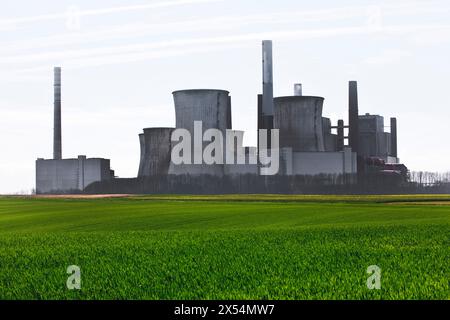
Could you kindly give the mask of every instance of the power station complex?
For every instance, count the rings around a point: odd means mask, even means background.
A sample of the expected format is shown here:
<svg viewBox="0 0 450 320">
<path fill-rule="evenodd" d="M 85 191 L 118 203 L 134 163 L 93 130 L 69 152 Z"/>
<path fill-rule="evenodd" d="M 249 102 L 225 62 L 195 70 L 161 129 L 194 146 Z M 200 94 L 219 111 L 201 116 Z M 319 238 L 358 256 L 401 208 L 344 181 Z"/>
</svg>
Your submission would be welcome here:
<svg viewBox="0 0 450 320">
<path fill-rule="evenodd" d="M 405 177 L 407 169 L 399 160 L 397 153 L 397 118 L 390 118 L 390 132 L 385 132 L 384 118 L 379 115 L 359 115 L 357 85 L 356 81 L 349 81 L 348 125 L 339 119 L 335 126 L 330 119 L 323 116 L 324 97 L 303 95 L 301 84 L 295 84 L 293 96 L 273 97 L 272 41 L 263 41 L 262 51 L 263 81 L 263 93 L 257 96 L 258 129 L 266 129 L 268 133 L 268 149 L 271 148 L 270 132 L 274 129 L 279 129 L 279 169 L 276 175 L 281 177 L 298 176 L 345 176 L 344 183 L 354 183 L 361 172 L 374 172 L 378 174 Z M 159 177 L 194 177 L 209 176 L 217 179 L 260 175 L 261 165 L 252 161 L 263 151 L 256 147 L 242 146 L 243 131 L 232 130 L 232 112 L 230 92 L 223 90 L 201 89 L 173 91 L 176 117 L 175 127 L 153 127 L 144 129 L 139 138 L 141 152 L 137 180 Z M 93 183 L 112 183 L 116 180 L 109 159 L 80 157 L 73 159 L 63 159 L 61 137 L 61 68 L 54 68 L 54 152 L 53 159 L 37 159 L 36 164 L 36 193 L 59 193 L 82 192 Z M 176 128 L 186 129 L 193 137 L 196 133 L 194 129 L 196 121 L 201 121 L 203 134 L 207 129 L 217 129 L 225 135 L 231 132 L 237 143 L 231 151 L 235 154 L 244 153 L 245 163 L 229 164 L 211 164 L 192 162 L 197 164 L 174 164 L 171 157 L 173 147 L 172 134 Z"/>
</svg>

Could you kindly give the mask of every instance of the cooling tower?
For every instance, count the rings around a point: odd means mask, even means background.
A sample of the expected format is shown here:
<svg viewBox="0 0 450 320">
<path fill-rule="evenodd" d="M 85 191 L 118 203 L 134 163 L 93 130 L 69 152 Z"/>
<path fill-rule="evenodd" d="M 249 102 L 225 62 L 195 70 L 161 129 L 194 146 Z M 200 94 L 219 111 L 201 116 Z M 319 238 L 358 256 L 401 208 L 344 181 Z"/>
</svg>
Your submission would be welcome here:
<svg viewBox="0 0 450 320">
<path fill-rule="evenodd" d="M 322 128 L 322 111 L 324 98 L 311 96 L 292 96 L 288 97 L 279 97 L 274 99 L 275 108 L 274 121 L 274 127 L 279 130 L 280 148 L 287 148 L 291 147 L 293 152 L 305 152 L 324 151 L 324 144 Z"/>
<path fill-rule="evenodd" d="M 55 67 L 54 70 L 54 127 L 53 150 L 53 159 L 58 160 L 62 160 L 62 145 L 61 122 L 61 67 Z"/>
<path fill-rule="evenodd" d="M 183 90 L 173 92 L 175 106 L 176 120 L 176 127 L 188 129 L 193 136 L 194 121 L 202 121 L 204 130 L 211 128 L 215 128 L 225 132 L 226 128 L 229 123 L 228 116 L 232 117 L 229 111 L 230 100 L 229 99 L 229 92 L 224 90 L 202 89 L 197 89 L 193 90 Z"/>
<path fill-rule="evenodd" d="M 225 138 L 226 128 L 231 126 L 231 116 L 229 92 L 224 90 L 204 89 L 195 89 L 193 90 L 183 90 L 173 92 L 175 106 L 176 120 L 176 128 L 182 128 L 186 129 L 191 133 L 192 141 L 192 150 L 193 156 L 191 159 L 191 164 L 185 164 L 177 165 L 171 164 L 170 171 L 171 174 L 189 174 L 193 175 L 206 174 L 220 176 L 224 175 L 224 164 L 219 164 L 207 165 L 203 163 L 199 163 L 195 164 L 196 153 L 194 147 L 194 121 L 201 121 L 203 134 L 208 129 L 212 128 L 220 130 Z M 203 143 L 203 150 L 208 143 Z M 201 159 L 201 155 L 197 159 Z"/>
<path fill-rule="evenodd" d="M 174 129 L 172 128 L 144 128 L 144 133 L 139 135 L 141 150 L 141 161 L 140 163 L 138 177 L 148 176 L 165 175 L 169 174 L 169 168 L 171 160 L 171 135 Z"/>
</svg>

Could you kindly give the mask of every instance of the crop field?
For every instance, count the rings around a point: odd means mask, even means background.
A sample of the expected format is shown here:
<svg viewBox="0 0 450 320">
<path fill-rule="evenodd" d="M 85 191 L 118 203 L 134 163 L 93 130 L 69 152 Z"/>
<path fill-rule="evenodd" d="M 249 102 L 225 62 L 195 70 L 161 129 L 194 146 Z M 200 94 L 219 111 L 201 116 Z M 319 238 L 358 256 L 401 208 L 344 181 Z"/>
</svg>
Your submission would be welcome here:
<svg viewBox="0 0 450 320">
<path fill-rule="evenodd" d="M 110 197 L 0 197 L 0 299 L 449 299 L 450 223 L 450 195 L 416 196 L 294 196 L 268 195 L 216 196 L 120 196 Z M 81 290 L 69 290 L 66 285 L 70 264 L 81 268 Z M 372 265 L 381 267 L 380 290 L 367 288 L 367 268 Z"/>
</svg>

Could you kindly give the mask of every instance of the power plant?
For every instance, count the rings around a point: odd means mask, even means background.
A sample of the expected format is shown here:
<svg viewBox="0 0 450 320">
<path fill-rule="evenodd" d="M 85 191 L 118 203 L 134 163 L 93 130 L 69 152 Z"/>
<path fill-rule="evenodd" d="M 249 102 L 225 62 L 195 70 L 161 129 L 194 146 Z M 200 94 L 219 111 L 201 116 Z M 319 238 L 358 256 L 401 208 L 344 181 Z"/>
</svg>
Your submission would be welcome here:
<svg viewBox="0 0 450 320">
<path fill-rule="evenodd" d="M 81 155 L 73 159 L 63 159 L 62 154 L 61 112 L 61 67 L 54 67 L 54 127 L 53 150 L 53 159 L 44 159 L 40 158 L 36 160 L 36 193 L 57 193 L 78 192 L 82 191 L 91 183 L 108 180 L 114 178 L 114 173 L 110 168 L 110 160 L 101 158 L 91 158 Z"/>
<path fill-rule="evenodd" d="M 208 89 L 179 90 L 173 92 L 176 120 L 175 127 L 145 128 L 139 136 L 140 152 L 140 161 L 136 178 L 123 181 L 115 177 L 108 159 L 80 156 L 76 159 L 62 159 L 61 111 L 61 68 L 54 68 L 54 159 L 38 159 L 36 163 L 36 193 L 49 193 L 89 192 L 89 185 L 96 185 L 95 192 L 108 192 L 113 190 L 132 193 L 138 189 L 146 192 L 145 184 L 159 184 L 162 179 L 168 179 L 164 186 L 166 191 L 177 190 L 172 186 L 182 180 L 188 185 L 190 180 L 202 177 L 212 177 L 218 181 L 233 181 L 242 190 L 253 191 L 250 181 L 258 181 L 264 169 L 264 164 L 257 160 L 262 154 L 277 155 L 279 162 L 275 178 L 278 184 L 286 177 L 310 176 L 331 177 L 344 177 L 337 180 L 342 184 L 355 184 L 364 178 L 364 173 L 395 177 L 398 181 L 405 181 L 408 169 L 397 158 L 397 118 L 390 118 L 390 132 L 384 132 L 384 117 L 377 115 L 359 115 L 357 81 L 349 81 L 348 126 L 340 118 L 334 126 L 331 119 L 323 116 L 324 97 L 304 95 L 302 84 L 294 83 L 293 96 L 273 97 L 273 78 L 272 41 L 266 39 L 262 44 L 262 94 L 257 95 L 257 113 L 258 147 L 242 145 L 244 132 L 232 129 L 232 109 L 230 93 L 226 90 Z M 202 156 L 209 143 L 216 143 L 218 138 L 213 133 L 232 138 L 228 141 L 219 150 L 215 149 L 212 154 L 222 153 L 233 159 L 244 159 L 240 162 L 222 162 L 206 163 Z M 178 150 L 179 132 L 185 133 L 192 137 L 188 143 L 191 155 L 181 155 L 189 161 L 181 163 L 174 162 L 173 155 Z M 262 184 L 269 184 L 271 180 L 264 177 Z M 329 178 L 323 178 L 323 184 L 330 183 Z M 152 186 L 151 190 L 162 190 L 157 186 Z M 248 187 L 242 187 L 246 180 Z"/>
</svg>

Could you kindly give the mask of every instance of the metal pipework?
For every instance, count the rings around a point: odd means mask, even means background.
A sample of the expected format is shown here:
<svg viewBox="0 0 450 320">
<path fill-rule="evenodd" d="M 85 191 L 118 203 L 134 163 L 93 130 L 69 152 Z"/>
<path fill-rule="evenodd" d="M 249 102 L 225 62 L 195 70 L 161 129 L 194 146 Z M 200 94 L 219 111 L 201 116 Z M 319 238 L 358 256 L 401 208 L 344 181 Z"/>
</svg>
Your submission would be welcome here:
<svg viewBox="0 0 450 320">
<path fill-rule="evenodd" d="M 62 145 L 61 122 L 61 67 L 55 67 L 54 70 L 54 127 L 53 150 L 53 157 L 56 161 L 62 159 Z"/>
<path fill-rule="evenodd" d="M 294 84 L 294 96 L 302 96 L 302 84 L 298 83 L 299 84 Z"/>
</svg>

